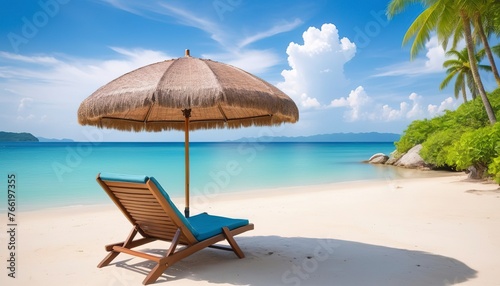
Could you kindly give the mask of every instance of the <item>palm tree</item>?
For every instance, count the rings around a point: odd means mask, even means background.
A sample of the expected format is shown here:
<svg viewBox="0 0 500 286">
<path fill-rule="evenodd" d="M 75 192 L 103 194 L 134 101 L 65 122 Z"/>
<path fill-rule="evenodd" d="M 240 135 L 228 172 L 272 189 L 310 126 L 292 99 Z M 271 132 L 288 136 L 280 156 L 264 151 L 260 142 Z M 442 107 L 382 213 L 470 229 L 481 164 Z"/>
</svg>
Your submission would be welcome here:
<svg viewBox="0 0 500 286">
<path fill-rule="evenodd" d="M 496 0 L 477 0 L 471 1 L 467 4 L 471 9 L 471 22 L 474 27 L 473 35 L 474 39 L 474 43 L 482 43 L 484 47 L 480 52 L 482 56 L 485 55 L 490 63 L 492 71 L 498 86 L 500 86 L 500 76 L 493 56 L 492 49 L 490 46 L 488 38 L 494 33 L 499 33 L 496 26 L 497 15 L 500 11 L 500 1 Z M 454 31 L 452 49 L 455 49 L 459 41 L 464 38 L 463 25 L 458 25 Z M 448 39 L 443 39 L 443 46 L 446 50 Z M 462 0 L 463 4 L 468 0 Z"/>
<path fill-rule="evenodd" d="M 474 12 L 473 16 L 474 22 L 475 31 L 479 36 L 483 44 L 486 55 L 490 63 L 492 71 L 498 86 L 500 86 L 500 76 L 497 68 L 495 62 L 492 51 L 489 44 L 488 39 L 491 34 L 495 32 L 495 18 L 500 11 L 500 4 L 498 0 L 488 0 L 486 1 L 477 1 L 478 6 L 478 10 Z"/>
<path fill-rule="evenodd" d="M 492 107 L 487 96 L 483 85 L 480 77 L 475 56 L 475 48 L 472 37 L 471 28 L 471 22 L 469 14 L 470 12 L 465 5 L 460 8 L 459 12 L 460 14 L 460 18 L 463 24 L 464 30 L 464 34 L 467 48 L 468 52 L 469 60 L 473 77 L 476 84 L 484 106 L 490 122 L 492 125 L 496 123 L 496 117 Z M 467 0 L 467 2 L 472 1 L 477 1 L 475 0 Z"/>
<path fill-rule="evenodd" d="M 456 33 L 463 32 L 468 52 L 469 62 L 472 75 L 477 87 L 490 122 L 493 125 L 496 121 L 496 117 L 486 94 L 478 69 L 477 63 L 475 57 L 475 46 L 472 38 L 471 23 L 471 17 L 478 9 L 478 3 L 490 0 L 392 0 L 387 9 L 387 14 L 390 19 L 395 15 L 402 12 L 406 6 L 418 2 L 422 4 L 427 8 L 416 18 L 407 31 L 403 39 L 403 44 L 408 43 L 413 37 L 413 42 L 410 53 L 412 58 L 414 58 L 430 38 L 431 32 L 436 31 L 439 40 L 445 47 L 449 38 L 457 38 Z M 460 24 L 458 27 L 456 23 Z"/>
<path fill-rule="evenodd" d="M 493 74 L 498 85 L 500 86 L 500 78 L 491 47 L 490 46 L 488 39 L 492 34 L 498 34 L 500 31 L 497 30 L 495 24 L 498 19 L 498 15 L 500 12 L 500 1 L 496 0 L 476 0 L 467 4 L 472 7 L 471 10 L 471 21 L 474 27 L 473 36 L 475 44 L 482 43 L 484 48 L 480 52 L 482 56 L 487 56 L 488 60 L 490 63 Z M 459 41 L 464 38 L 463 25 L 457 25 L 453 37 L 453 42 L 452 49 L 455 49 Z M 446 47 L 448 39 L 443 39 L 443 47 Z"/>
<path fill-rule="evenodd" d="M 446 57 L 454 57 L 454 58 L 447 60 L 443 63 L 443 67 L 447 68 L 447 75 L 441 84 L 440 87 L 441 90 L 445 88 L 451 81 L 455 76 L 456 78 L 454 89 L 455 98 L 459 98 L 459 94 L 461 91 L 463 98 L 464 102 L 467 102 L 466 85 L 470 92 L 473 99 L 475 99 L 478 93 L 478 90 L 474 82 L 470 67 L 468 52 L 466 48 L 461 51 L 451 50 L 446 53 Z M 478 68 L 483 69 L 481 70 L 491 71 L 491 67 L 486 65 L 478 65 Z M 476 54 L 476 60 L 479 61 L 479 58 Z"/>
</svg>

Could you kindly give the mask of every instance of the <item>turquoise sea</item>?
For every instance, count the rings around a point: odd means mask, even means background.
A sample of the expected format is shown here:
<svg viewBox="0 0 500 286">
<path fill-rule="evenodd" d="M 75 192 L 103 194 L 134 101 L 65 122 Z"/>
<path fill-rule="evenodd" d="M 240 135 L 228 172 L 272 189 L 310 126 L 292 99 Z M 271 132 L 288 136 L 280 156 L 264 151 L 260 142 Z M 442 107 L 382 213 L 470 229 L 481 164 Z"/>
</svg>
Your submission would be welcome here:
<svg viewBox="0 0 500 286">
<path fill-rule="evenodd" d="M 0 142 L 0 189 L 4 190 L 0 196 L 0 210 L 5 212 L 7 197 L 7 175 L 16 174 L 16 197 L 18 211 L 65 206 L 110 203 L 109 199 L 95 181 L 96 175 L 100 172 L 110 172 L 154 176 L 173 197 L 184 196 L 184 143 L 178 143 L 43 143 L 39 142 L 27 143 L 14 143 Z M 399 176 L 396 168 L 369 165 L 361 162 L 379 151 L 388 154 L 394 150 L 393 143 L 255 143 L 250 142 L 236 143 L 195 143 L 190 144 L 191 172 L 191 194 L 235 192 L 259 189 L 375 179 L 393 179 Z"/>
</svg>

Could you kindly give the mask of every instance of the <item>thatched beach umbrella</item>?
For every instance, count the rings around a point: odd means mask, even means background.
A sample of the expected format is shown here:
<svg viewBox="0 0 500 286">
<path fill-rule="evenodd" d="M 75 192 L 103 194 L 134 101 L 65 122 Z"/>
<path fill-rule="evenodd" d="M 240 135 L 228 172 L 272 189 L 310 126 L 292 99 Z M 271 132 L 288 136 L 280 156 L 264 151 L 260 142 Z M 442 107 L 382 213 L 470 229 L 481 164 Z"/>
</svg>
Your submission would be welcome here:
<svg viewBox="0 0 500 286">
<path fill-rule="evenodd" d="M 101 87 L 81 103 L 78 112 L 78 120 L 80 124 L 131 131 L 142 131 L 185 130 L 185 197 L 186 203 L 185 216 L 189 216 L 189 130 L 220 128 L 235 128 L 251 126 L 279 125 L 286 122 L 293 123 L 297 121 L 299 116 L 297 107 L 292 99 L 274 86 L 251 74 L 233 66 L 210 60 L 191 57 L 186 49 L 186 57 L 164 61 L 145 66 L 121 76 Z"/>
</svg>

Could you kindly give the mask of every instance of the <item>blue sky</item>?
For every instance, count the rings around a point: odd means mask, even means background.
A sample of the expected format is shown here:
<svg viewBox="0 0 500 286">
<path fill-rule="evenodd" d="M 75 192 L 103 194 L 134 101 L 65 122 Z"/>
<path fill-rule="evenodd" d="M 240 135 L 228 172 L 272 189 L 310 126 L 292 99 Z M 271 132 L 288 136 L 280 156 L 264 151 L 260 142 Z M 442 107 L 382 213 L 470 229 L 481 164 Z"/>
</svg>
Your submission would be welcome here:
<svg viewBox="0 0 500 286">
<path fill-rule="evenodd" d="M 37 136 L 52 138 L 69 138 L 79 141 L 183 141 L 182 132 L 139 133 L 104 130 L 80 126 L 77 121 L 77 110 L 80 102 L 101 86 L 127 72 L 144 65 L 168 59 L 182 57 L 185 49 L 190 49 L 192 56 L 206 58 L 231 64 L 249 71 L 277 86 L 293 98 L 300 110 L 300 122 L 273 128 L 249 128 L 234 130 L 210 130 L 192 132 L 192 141 L 212 141 L 264 135 L 295 136 L 342 132 L 386 132 L 401 133 L 412 120 L 433 117 L 447 109 L 455 109 L 462 101 L 455 99 L 451 87 L 440 92 L 438 87 L 445 75 L 442 64 L 445 59 L 444 51 L 432 37 L 415 60 L 410 61 L 409 46 L 402 46 L 401 41 L 406 30 L 423 8 L 417 4 L 390 21 L 384 16 L 388 0 L 315 1 L 299 0 L 277 1 L 223 0 L 192 1 L 70 0 L 47 0 L 29 1 L 5 0 L 0 3 L 0 117 L 0 131 L 30 132 Z M 486 88 L 491 91 L 495 86 L 492 76 L 484 74 Z"/>
</svg>

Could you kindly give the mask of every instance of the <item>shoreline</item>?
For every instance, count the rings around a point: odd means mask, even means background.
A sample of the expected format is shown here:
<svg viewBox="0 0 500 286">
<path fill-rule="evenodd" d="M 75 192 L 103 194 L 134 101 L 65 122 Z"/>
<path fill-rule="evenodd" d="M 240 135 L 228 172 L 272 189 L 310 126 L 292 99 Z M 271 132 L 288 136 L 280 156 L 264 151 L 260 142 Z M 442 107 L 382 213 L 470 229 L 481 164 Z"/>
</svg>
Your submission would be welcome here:
<svg viewBox="0 0 500 286">
<path fill-rule="evenodd" d="M 192 214 L 206 212 L 206 207 L 211 208 L 207 203 L 207 199 L 212 204 L 237 202 L 242 200 L 253 199 L 263 199 L 280 197 L 301 195 L 306 188 L 309 194 L 325 192 L 337 192 L 366 187 L 378 187 L 397 188 L 397 182 L 402 181 L 408 182 L 436 178 L 456 177 L 461 179 L 461 181 L 476 184 L 490 184 L 485 181 L 467 181 L 463 172 L 432 171 L 411 169 L 404 169 L 410 172 L 417 172 L 421 175 L 415 178 L 381 179 L 376 179 L 336 182 L 321 184 L 294 186 L 284 187 L 266 188 L 251 190 L 244 190 L 232 192 L 222 192 L 200 196 L 191 196 L 191 210 L 196 212 Z M 73 214 L 85 214 L 90 212 L 111 211 L 117 211 L 116 207 L 110 199 L 106 196 L 107 202 L 88 204 L 84 204 L 60 206 L 36 208 L 23 211 L 24 210 L 17 211 L 20 215 L 30 217 L 46 216 L 51 217 L 54 215 L 66 214 L 70 212 Z M 172 201 L 181 211 L 184 207 L 184 196 L 171 196 Z M 1 210 L 0 214 L 7 215 L 6 210 Z"/>
<path fill-rule="evenodd" d="M 412 178 L 382 179 L 373 179 L 349 181 L 336 182 L 321 184 L 304 185 L 294 186 L 265 188 L 249 190 L 241 190 L 232 192 L 228 191 L 199 196 L 192 196 L 190 201 L 199 202 L 204 198 L 208 198 L 212 204 L 233 202 L 248 199 L 261 199 L 272 198 L 290 195 L 298 195 L 302 194 L 305 188 L 310 195 L 319 192 L 332 192 L 345 191 L 365 187 L 380 187 L 385 186 L 389 188 L 398 188 L 397 183 L 402 181 L 407 182 L 411 182 L 436 178 L 446 178 L 455 177 L 461 182 L 482 185 L 497 185 L 493 182 L 476 180 L 469 180 L 463 172 L 454 172 L 427 170 L 404 169 L 405 171 L 419 173 L 418 177 Z M 87 204 L 83 204 L 47 207 L 31 209 L 25 211 L 21 210 L 16 212 L 25 215 L 33 215 L 47 213 L 65 213 L 69 211 L 79 213 L 83 213 L 106 210 L 114 210 L 117 208 L 110 199 L 106 197 L 107 202 Z M 179 195 L 170 197 L 179 209 L 182 209 L 184 205 L 184 197 Z M 194 205 L 190 208 L 203 212 L 202 207 Z M 6 210 L 1 210 L 0 214 L 6 214 Z"/>
<path fill-rule="evenodd" d="M 198 203 L 192 206 L 192 214 L 204 211 L 217 215 L 247 218 L 255 225 L 255 229 L 236 237 L 247 258 L 239 260 L 233 254 L 210 249 L 205 249 L 179 262 L 165 272 L 158 281 L 157 285 L 204 285 L 209 283 L 239 285 L 448 285 L 495 285 L 500 279 L 497 270 L 500 264 L 494 253 L 500 253 L 500 191 L 497 184 L 464 181 L 466 175 L 460 173 L 449 176 L 433 176 L 426 178 L 360 181 L 226 194 L 208 198 L 209 204 Z M 0 285 L 27 285 L 35 281 L 41 285 L 140 285 L 151 265 L 144 260 L 121 254 L 112 265 L 100 269 L 95 266 L 105 256 L 104 245 L 125 239 L 131 226 L 112 202 L 102 205 L 66 207 L 34 211 L 18 212 L 19 233 L 17 238 L 18 278 L 12 279 L 4 275 L 0 276 Z M 156 242 L 146 248 L 156 251 L 167 248 L 168 243 Z M 183 198 L 176 197 L 172 199 L 180 210 L 184 206 Z M 1 247 L 0 253 L 3 258 L 7 251 L 6 247 Z M 1 225 L 6 226 L 5 215 Z M 5 237 L 6 232 L 2 231 L 0 237 Z"/>
<path fill-rule="evenodd" d="M 200 195 L 190 194 L 195 201 L 199 197 L 207 196 L 208 197 L 217 197 L 222 198 L 235 196 L 237 200 L 241 196 L 249 197 L 254 194 L 275 193 L 284 195 L 298 189 L 311 188 L 315 189 L 347 185 L 363 184 L 369 182 L 386 182 L 409 179 L 442 177 L 451 176 L 455 176 L 463 174 L 463 172 L 454 172 L 434 170 L 423 170 L 406 168 L 387 165 L 374 165 L 374 167 L 383 169 L 388 168 L 396 170 L 393 174 L 396 178 L 374 178 L 362 180 L 354 180 L 315 184 L 301 185 L 278 187 L 273 187 L 254 189 L 245 189 L 232 191 L 228 190 L 220 191 L 213 194 L 204 194 Z M 27 210 L 19 210 L 19 212 L 35 212 L 71 208 L 86 208 L 95 206 L 108 205 L 114 206 L 106 195 L 102 201 L 87 203 L 77 203 L 70 205 L 65 205 L 63 201 L 57 201 L 50 206 L 43 202 L 37 203 L 30 203 L 26 205 Z M 183 205 L 183 194 L 170 195 L 172 199 Z M 7 209 L 0 208 L 0 214 L 5 214 Z M 97 184 L 94 189 L 101 191 Z"/>
</svg>

